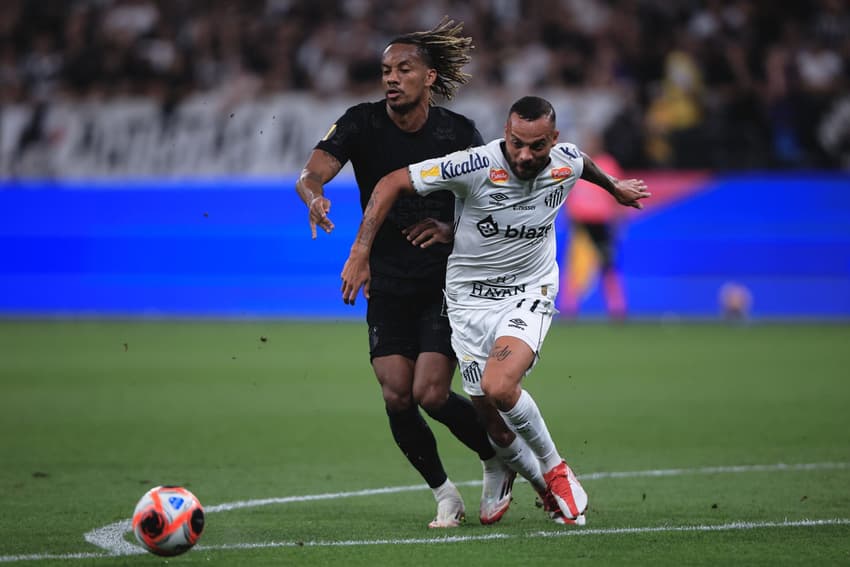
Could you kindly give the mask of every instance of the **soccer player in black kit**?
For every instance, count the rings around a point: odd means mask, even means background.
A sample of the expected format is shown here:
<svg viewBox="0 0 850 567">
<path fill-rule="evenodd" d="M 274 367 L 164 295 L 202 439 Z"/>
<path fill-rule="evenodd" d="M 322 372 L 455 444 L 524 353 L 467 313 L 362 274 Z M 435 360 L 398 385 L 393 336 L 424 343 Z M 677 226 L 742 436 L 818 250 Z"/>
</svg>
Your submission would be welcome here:
<svg viewBox="0 0 850 567">
<path fill-rule="evenodd" d="M 509 507 L 515 473 L 497 457 L 470 401 L 450 390 L 456 362 L 450 339 L 451 329 L 442 303 L 447 258 L 451 250 L 454 198 L 448 191 L 426 197 L 413 196 L 400 198 L 379 230 L 369 260 L 371 279 L 364 292 L 368 301 L 367 316 L 371 362 L 382 391 L 391 430 L 397 445 L 431 488 L 437 502 L 437 513 L 429 528 L 455 527 L 465 518 L 463 499 L 443 468 L 432 431 L 420 413 L 419 406 L 479 456 L 485 469 L 479 520 L 487 525 L 498 521 Z M 462 68 L 469 60 L 471 38 L 462 36 L 462 25 L 446 19 L 431 30 L 407 34 L 391 41 L 382 56 L 382 80 L 386 99 L 350 107 L 315 147 L 295 186 L 308 209 L 313 239 L 318 226 L 329 233 L 334 227 L 327 215 L 331 203 L 323 194 L 323 186 L 333 179 L 347 161 L 351 161 L 360 193 L 361 208 L 366 206 L 376 183 L 387 173 L 412 163 L 484 143 L 472 120 L 432 103 L 434 95 L 451 99 L 459 85 L 467 81 Z"/>
</svg>

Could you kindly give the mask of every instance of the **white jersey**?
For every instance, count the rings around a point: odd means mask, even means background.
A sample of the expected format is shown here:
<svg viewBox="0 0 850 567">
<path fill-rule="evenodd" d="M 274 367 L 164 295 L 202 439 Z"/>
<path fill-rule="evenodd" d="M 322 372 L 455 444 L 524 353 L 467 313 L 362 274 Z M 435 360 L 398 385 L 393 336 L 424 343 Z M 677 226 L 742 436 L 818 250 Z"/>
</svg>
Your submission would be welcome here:
<svg viewBox="0 0 850 567">
<path fill-rule="evenodd" d="M 577 146 L 567 143 L 556 144 L 550 152 L 551 161 L 535 179 L 521 180 L 514 176 L 501 149 L 502 139 L 488 144 L 410 165 L 409 174 L 416 191 L 423 195 L 439 190 L 448 190 L 456 194 L 455 235 L 453 250 L 448 260 L 446 291 L 449 300 L 466 306 L 488 308 L 495 301 L 506 300 L 533 291 L 554 298 L 559 281 L 554 224 L 560 209 L 570 190 L 583 173 L 583 160 Z"/>
</svg>

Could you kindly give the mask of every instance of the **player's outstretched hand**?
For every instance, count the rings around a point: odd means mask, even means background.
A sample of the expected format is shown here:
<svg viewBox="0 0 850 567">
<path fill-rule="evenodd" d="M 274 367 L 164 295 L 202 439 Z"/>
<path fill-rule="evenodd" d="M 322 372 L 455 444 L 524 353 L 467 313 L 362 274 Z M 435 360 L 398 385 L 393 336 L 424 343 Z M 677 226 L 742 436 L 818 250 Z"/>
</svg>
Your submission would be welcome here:
<svg viewBox="0 0 850 567">
<path fill-rule="evenodd" d="M 638 209 L 642 209 L 643 205 L 639 200 L 652 196 L 644 181 L 637 179 L 629 179 L 625 180 L 619 180 L 614 183 L 615 187 L 614 196 L 621 205 L 633 207 Z"/>
<path fill-rule="evenodd" d="M 402 232 L 413 245 L 423 248 L 427 248 L 436 243 L 451 243 L 454 237 L 452 225 L 432 218 L 426 218 L 404 229 Z"/>
<path fill-rule="evenodd" d="M 317 239 L 317 225 L 321 227 L 326 233 L 330 233 L 334 229 L 334 225 L 327 215 L 331 207 L 331 201 L 323 196 L 318 196 L 311 201 L 309 207 L 309 221 L 312 239 Z"/>
<path fill-rule="evenodd" d="M 358 292 L 362 286 L 364 290 L 364 297 L 369 298 L 370 294 L 369 286 L 370 280 L 369 256 L 360 245 L 355 244 L 344 266 L 341 274 L 342 284 L 341 289 L 344 303 L 350 305 L 354 305 Z"/>
</svg>

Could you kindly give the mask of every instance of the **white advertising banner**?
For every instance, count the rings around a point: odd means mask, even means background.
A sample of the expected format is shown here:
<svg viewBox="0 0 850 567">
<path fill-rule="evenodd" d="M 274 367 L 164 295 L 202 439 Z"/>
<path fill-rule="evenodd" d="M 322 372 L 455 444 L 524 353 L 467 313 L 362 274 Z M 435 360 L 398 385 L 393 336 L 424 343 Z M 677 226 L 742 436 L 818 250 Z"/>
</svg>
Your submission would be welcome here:
<svg viewBox="0 0 850 567">
<path fill-rule="evenodd" d="M 170 177 L 236 177 L 293 175 L 300 171 L 314 145 L 349 106 L 368 99 L 318 99 L 314 96 L 286 94 L 227 106 L 212 98 L 198 95 L 168 110 L 152 99 L 127 99 L 105 102 L 56 102 L 41 106 L 12 105 L 0 108 L 0 176 L 4 179 L 76 179 Z M 580 93 L 559 91 L 541 94 L 555 105 L 562 140 L 574 140 L 584 127 L 600 128 L 609 122 L 619 109 L 620 101 L 613 92 Z M 502 136 L 507 110 L 516 97 L 467 95 L 447 106 L 474 119 L 485 141 Z"/>
</svg>

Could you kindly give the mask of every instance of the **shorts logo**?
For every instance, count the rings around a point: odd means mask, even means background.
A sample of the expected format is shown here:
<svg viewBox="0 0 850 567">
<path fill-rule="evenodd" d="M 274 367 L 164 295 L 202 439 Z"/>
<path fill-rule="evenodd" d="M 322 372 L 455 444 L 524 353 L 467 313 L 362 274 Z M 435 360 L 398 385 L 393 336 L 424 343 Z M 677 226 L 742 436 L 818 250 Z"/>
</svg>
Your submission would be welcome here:
<svg viewBox="0 0 850 567">
<path fill-rule="evenodd" d="M 570 167 L 564 166 L 566 167 L 554 168 L 551 171 L 551 175 L 552 179 L 558 180 L 562 180 L 568 178 L 572 175 L 573 171 Z"/>
<path fill-rule="evenodd" d="M 562 185 L 560 185 L 547 196 L 544 201 L 546 205 L 552 208 L 555 208 L 560 205 L 564 198 L 564 190 Z"/>
<path fill-rule="evenodd" d="M 510 286 L 512 285 L 498 285 L 486 284 L 482 282 L 473 282 L 470 297 L 494 300 L 499 300 L 515 296 L 525 292 L 526 288 L 525 284 Z"/>
<path fill-rule="evenodd" d="M 435 165 L 426 169 L 422 169 L 420 172 L 420 176 L 424 181 L 428 181 L 431 178 L 437 178 L 440 174 L 439 166 Z"/>
<path fill-rule="evenodd" d="M 505 183 L 508 179 L 508 172 L 503 169 L 494 169 L 490 168 L 489 177 L 492 182 L 497 183 Z"/>
<path fill-rule="evenodd" d="M 480 382 L 482 373 L 480 368 L 476 361 L 471 361 L 473 362 L 463 364 L 462 375 L 464 382 L 471 384 L 476 384 Z"/>
<path fill-rule="evenodd" d="M 477 223 L 476 225 L 478 229 L 482 236 L 486 238 L 491 237 L 498 234 L 498 226 L 496 222 L 492 217 L 492 215 L 488 215 L 488 216 Z"/>
<path fill-rule="evenodd" d="M 514 318 L 509 321 L 508 327 L 517 329 L 521 330 L 525 330 L 528 324 L 520 318 Z"/>
</svg>

